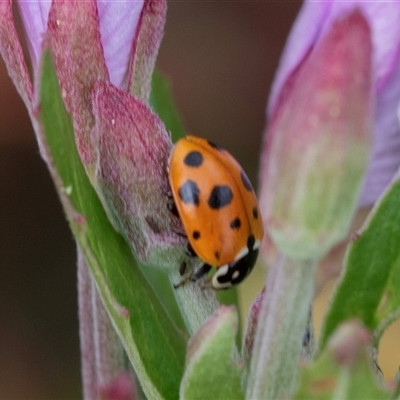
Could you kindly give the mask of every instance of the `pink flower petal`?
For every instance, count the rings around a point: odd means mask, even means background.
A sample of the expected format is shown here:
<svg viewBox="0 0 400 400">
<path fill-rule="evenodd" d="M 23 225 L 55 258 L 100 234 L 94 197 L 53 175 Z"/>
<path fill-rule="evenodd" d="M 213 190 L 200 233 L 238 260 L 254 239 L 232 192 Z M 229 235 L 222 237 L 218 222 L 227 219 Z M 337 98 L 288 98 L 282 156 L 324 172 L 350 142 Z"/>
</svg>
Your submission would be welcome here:
<svg viewBox="0 0 400 400">
<path fill-rule="evenodd" d="M 136 32 L 139 20 L 143 7 L 144 0 L 128 1 L 108 1 L 101 0 L 97 2 L 100 24 L 101 40 L 110 77 L 111 82 L 120 88 L 127 72 L 131 50 Z"/>
<path fill-rule="evenodd" d="M 398 63 L 394 72 L 379 95 L 376 100 L 375 115 L 375 131 L 373 149 L 371 160 L 367 172 L 363 190 L 360 202 L 360 206 L 367 206 L 373 204 L 389 184 L 400 167 L 400 133 L 399 124 L 396 113 L 400 97 L 400 63 Z"/>
<path fill-rule="evenodd" d="M 120 87 L 126 74 L 129 62 L 130 53 L 140 17 L 142 11 L 144 0 L 130 1 L 113 1 L 99 0 L 97 4 L 99 17 L 101 37 L 105 57 L 110 76 L 111 82 Z M 52 1 L 50 0 L 18 0 L 19 9 L 26 33 L 29 50 L 31 57 L 34 70 L 37 68 L 41 52 L 41 45 L 44 33 L 47 31 L 47 25 L 48 17 Z"/>
<path fill-rule="evenodd" d="M 43 37 L 44 34 L 47 30 L 47 21 L 52 0 L 18 0 L 18 4 L 21 17 L 25 29 L 27 41 L 33 68 L 35 71 L 39 62 Z"/>
</svg>

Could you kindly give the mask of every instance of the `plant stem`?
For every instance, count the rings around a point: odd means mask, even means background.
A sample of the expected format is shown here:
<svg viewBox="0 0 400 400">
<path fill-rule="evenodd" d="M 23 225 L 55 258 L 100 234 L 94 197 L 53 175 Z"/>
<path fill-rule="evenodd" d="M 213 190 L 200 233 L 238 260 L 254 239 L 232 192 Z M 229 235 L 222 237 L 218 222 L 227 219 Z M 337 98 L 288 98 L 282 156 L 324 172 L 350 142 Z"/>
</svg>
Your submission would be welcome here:
<svg viewBox="0 0 400 400">
<path fill-rule="evenodd" d="M 78 260 L 77 264 L 78 270 L 78 292 L 80 341 L 82 381 L 83 399 L 94 399 L 98 397 L 96 384 L 95 357 L 94 343 L 92 339 L 92 334 L 94 327 L 92 309 L 92 279 L 90 272 L 79 246 L 77 249 Z"/>
<path fill-rule="evenodd" d="M 250 400 L 273 399 L 291 396 L 295 388 L 299 360 L 302 348 L 302 341 L 306 326 L 313 293 L 314 277 L 317 266 L 317 261 L 293 260 L 279 254 L 277 261 L 271 267 L 267 280 L 265 296 L 261 311 L 253 350 L 249 377 L 248 381 L 246 398 Z"/>
<path fill-rule="evenodd" d="M 195 332 L 206 319 L 216 311 L 219 305 L 215 292 L 213 289 L 202 287 L 203 280 L 193 282 L 189 280 L 173 291 L 179 308 L 189 333 L 191 335 Z M 178 270 L 169 272 L 170 282 L 174 285 L 181 281 L 182 277 L 180 275 Z"/>
<path fill-rule="evenodd" d="M 125 360 L 123 347 L 107 313 L 100 297 L 96 286 L 81 250 L 78 248 L 78 294 L 79 310 L 80 332 L 81 356 L 82 381 L 83 385 L 83 398 L 86 400 L 99 398 L 99 390 L 106 387 L 111 384 L 118 375 L 125 370 Z"/>
</svg>

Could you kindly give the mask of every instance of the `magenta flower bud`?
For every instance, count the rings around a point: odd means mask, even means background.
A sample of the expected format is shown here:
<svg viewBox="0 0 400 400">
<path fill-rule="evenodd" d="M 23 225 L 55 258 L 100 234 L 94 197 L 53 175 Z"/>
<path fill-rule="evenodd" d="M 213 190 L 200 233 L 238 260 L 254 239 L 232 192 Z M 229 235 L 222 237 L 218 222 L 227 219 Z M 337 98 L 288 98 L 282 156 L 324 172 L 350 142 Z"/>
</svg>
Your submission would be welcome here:
<svg viewBox="0 0 400 400">
<path fill-rule="evenodd" d="M 374 117 L 374 133 L 372 153 L 360 199 L 360 206 L 372 205 L 390 182 L 400 165 L 400 128 L 396 115 L 397 107 L 400 101 L 400 2 L 395 1 L 381 2 L 377 1 L 363 2 L 350 0 L 346 1 L 316 1 L 306 0 L 291 31 L 273 85 L 268 108 L 268 114 L 270 119 L 274 113 L 283 89 L 288 79 L 300 65 L 309 52 L 318 45 L 335 20 L 355 8 L 359 9 L 367 19 L 371 32 L 373 49 L 372 53 L 373 71 L 372 93 L 375 102 Z"/>
<path fill-rule="evenodd" d="M 162 122 L 143 102 L 105 82 L 99 80 L 94 87 L 93 98 L 93 111 L 96 118 L 93 134 L 99 144 L 99 162 L 97 166 L 95 178 L 98 186 L 99 194 L 113 224 L 120 232 L 124 232 L 139 258 L 144 262 L 154 266 L 169 266 L 176 269 L 184 246 L 184 240 L 173 231 L 182 231 L 179 220 L 168 210 L 166 193 L 169 189 L 167 177 L 167 164 L 172 145 L 170 136 Z M 180 245 L 180 251 L 176 250 Z"/>
<path fill-rule="evenodd" d="M 368 23 L 359 11 L 355 11 L 334 22 L 314 49 L 310 50 L 302 62 L 286 81 L 273 111 L 267 134 L 263 158 L 260 201 L 266 227 L 269 231 L 273 240 L 284 254 L 294 258 L 309 259 L 321 258 L 330 248 L 346 235 L 357 202 L 370 153 L 372 122 L 372 99 L 371 92 L 372 48 Z"/>
</svg>

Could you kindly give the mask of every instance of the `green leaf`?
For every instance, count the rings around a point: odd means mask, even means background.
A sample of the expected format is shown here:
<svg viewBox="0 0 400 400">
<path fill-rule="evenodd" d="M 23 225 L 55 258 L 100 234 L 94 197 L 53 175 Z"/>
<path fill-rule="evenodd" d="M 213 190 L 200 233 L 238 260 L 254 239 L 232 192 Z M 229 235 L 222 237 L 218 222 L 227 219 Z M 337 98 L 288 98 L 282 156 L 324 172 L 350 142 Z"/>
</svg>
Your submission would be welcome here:
<svg viewBox="0 0 400 400">
<path fill-rule="evenodd" d="M 365 335 L 366 330 L 357 323 L 353 321 L 343 325 L 333 334 L 332 339 L 321 354 L 311 364 L 301 369 L 301 374 L 299 387 L 293 399 L 302 400 L 326 400 L 330 399 L 335 400 L 341 400 L 370 399 L 379 400 L 390 399 L 389 392 L 381 388 L 378 383 L 371 368 L 371 362 L 368 354 L 369 350 Z"/>
<path fill-rule="evenodd" d="M 369 328 L 373 331 L 379 329 L 378 339 L 384 328 L 398 315 L 400 307 L 400 191 L 400 180 L 396 180 L 377 204 L 365 224 L 360 236 L 353 241 L 349 248 L 345 263 L 345 270 L 326 316 L 321 336 L 320 348 L 324 347 L 329 336 L 341 322 L 353 317 L 357 317 Z"/>
<path fill-rule="evenodd" d="M 202 400 L 206 399 L 221 400 L 228 400 L 243 399 L 244 397 L 241 391 L 240 379 L 241 367 L 234 363 L 233 358 L 235 337 L 238 329 L 238 318 L 237 313 L 234 307 L 221 306 L 218 310 L 216 314 L 209 318 L 189 341 L 187 359 L 187 364 L 180 391 L 181 399 L 194 400 Z"/>
<path fill-rule="evenodd" d="M 178 397 L 179 385 L 183 372 L 186 343 L 166 313 L 161 303 L 140 271 L 127 243 L 112 227 L 96 194 L 89 181 L 76 149 L 71 119 L 66 111 L 61 97 L 57 78 L 50 52 L 44 51 L 41 70 L 39 118 L 51 156 L 49 162 L 54 164 L 55 170 L 51 168 L 55 182 L 72 230 L 79 245 L 83 251 L 107 310 L 118 332 L 148 398 L 155 399 L 161 398 L 170 399 Z"/>
<path fill-rule="evenodd" d="M 161 269 L 150 267 L 147 265 L 139 264 L 141 271 L 152 287 L 157 296 L 172 319 L 177 327 L 189 337 L 189 334 L 176 300 L 174 292 L 176 290 L 171 283 L 167 273 Z"/>
<path fill-rule="evenodd" d="M 169 83 L 158 70 L 155 70 L 152 79 L 152 90 L 150 96 L 150 104 L 153 110 L 163 121 L 168 131 L 170 131 L 172 136 L 172 141 L 175 142 L 186 134 L 182 124 L 180 117 L 172 99 L 170 85 Z"/>
</svg>

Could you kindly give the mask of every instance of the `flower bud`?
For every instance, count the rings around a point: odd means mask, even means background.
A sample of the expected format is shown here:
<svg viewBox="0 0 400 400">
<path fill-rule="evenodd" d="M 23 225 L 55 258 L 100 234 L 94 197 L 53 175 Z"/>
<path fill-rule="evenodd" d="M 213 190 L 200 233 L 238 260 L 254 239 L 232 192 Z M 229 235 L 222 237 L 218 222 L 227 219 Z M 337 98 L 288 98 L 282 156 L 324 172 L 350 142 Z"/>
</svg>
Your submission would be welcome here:
<svg viewBox="0 0 400 400">
<path fill-rule="evenodd" d="M 340 325 L 330 339 L 327 346 L 329 350 L 338 364 L 343 366 L 347 365 L 351 365 L 355 363 L 360 355 L 360 351 L 365 353 L 366 347 L 370 344 L 372 336 L 370 332 L 358 321 L 354 320 L 350 320 Z"/>
<path fill-rule="evenodd" d="M 235 338 L 238 330 L 238 314 L 234 307 L 220 306 L 216 312 L 203 323 L 203 324 L 191 338 L 188 343 L 185 371 L 181 382 L 180 391 L 180 399 L 203 399 L 207 398 L 214 399 L 222 398 L 233 399 L 243 398 L 240 385 L 240 374 L 243 366 L 234 359 Z M 218 385 L 212 385 L 211 382 L 218 382 Z"/>
<path fill-rule="evenodd" d="M 128 373 L 122 372 L 108 385 L 101 386 L 99 389 L 100 395 L 101 400 L 135 400 L 140 398 L 137 392 L 136 382 L 132 376 Z"/>
<path fill-rule="evenodd" d="M 92 135 L 99 144 L 99 159 L 95 176 L 102 202 L 110 220 L 116 229 L 127 237 L 139 259 L 146 264 L 175 268 L 179 263 L 186 243 L 184 239 L 174 232 L 182 230 L 179 220 L 168 210 L 166 193 L 169 189 L 167 174 L 167 164 L 172 145 L 170 136 L 162 122 L 145 104 L 127 93 L 104 81 L 97 81 L 93 91 L 93 110 L 96 120 Z"/>
<path fill-rule="evenodd" d="M 358 200 L 364 174 L 369 158 L 372 128 L 371 64 L 372 50 L 369 27 L 365 19 L 357 10 L 336 21 L 318 45 L 308 53 L 303 61 L 285 83 L 268 128 L 261 173 L 261 194 L 260 201 L 266 228 L 279 249 L 288 256 L 299 259 L 311 259 L 320 258 L 335 244 L 345 236 Z"/>
</svg>

